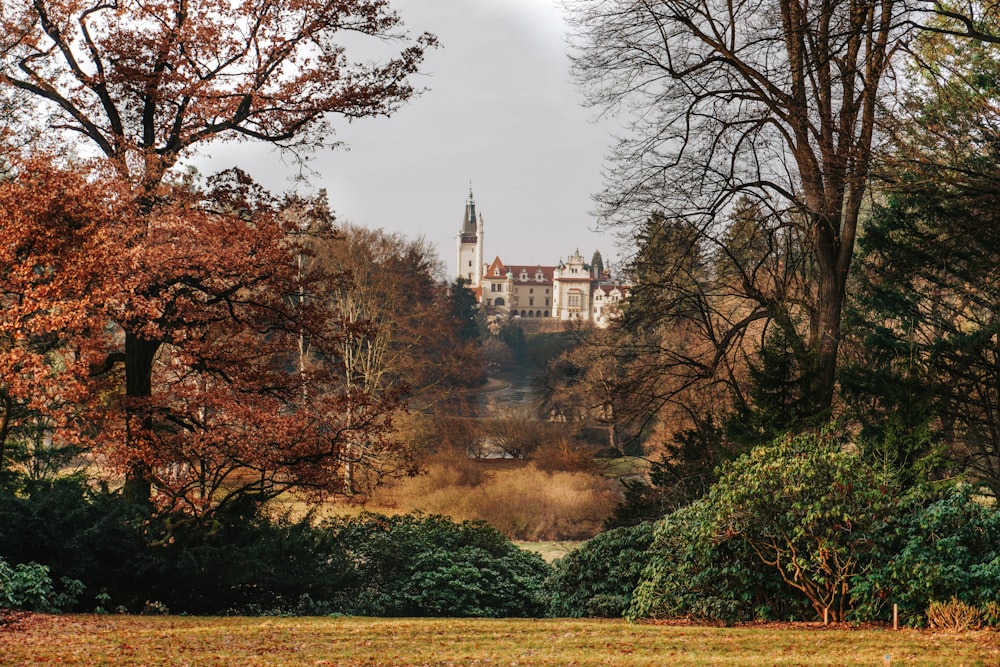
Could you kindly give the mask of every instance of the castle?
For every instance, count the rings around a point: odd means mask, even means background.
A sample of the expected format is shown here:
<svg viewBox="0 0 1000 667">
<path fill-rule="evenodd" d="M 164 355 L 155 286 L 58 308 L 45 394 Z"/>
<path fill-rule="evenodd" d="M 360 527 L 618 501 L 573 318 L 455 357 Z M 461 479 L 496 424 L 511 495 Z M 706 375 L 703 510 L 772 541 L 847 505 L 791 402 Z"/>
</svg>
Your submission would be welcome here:
<svg viewBox="0 0 1000 667">
<path fill-rule="evenodd" d="M 586 264 L 579 250 L 556 266 L 527 266 L 506 264 L 497 256 L 488 266 L 484 262 L 484 221 L 481 214 L 477 217 L 474 197 L 471 188 L 462 224 L 457 236 L 458 277 L 466 279 L 490 320 L 497 321 L 512 319 L 589 322 L 603 329 L 620 309 L 620 303 L 629 295 L 629 283 L 612 281 L 597 253 L 592 264 Z"/>
</svg>

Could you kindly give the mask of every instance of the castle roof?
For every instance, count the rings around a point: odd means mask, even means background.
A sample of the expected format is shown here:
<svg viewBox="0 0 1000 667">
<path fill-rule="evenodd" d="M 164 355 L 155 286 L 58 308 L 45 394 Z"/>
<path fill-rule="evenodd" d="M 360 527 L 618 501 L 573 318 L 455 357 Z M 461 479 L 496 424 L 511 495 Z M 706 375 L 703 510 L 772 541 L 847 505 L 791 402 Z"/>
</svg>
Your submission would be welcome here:
<svg viewBox="0 0 1000 667">
<path fill-rule="evenodd" d="M 474 195 L 470 186 L 470 188 L 468 200 L 466 204 L 465 211 L 461 228 L 461 234 L 464 240 L 469 236 L 474 243 L 477 233 L 477 224 Z"/>
</svg>

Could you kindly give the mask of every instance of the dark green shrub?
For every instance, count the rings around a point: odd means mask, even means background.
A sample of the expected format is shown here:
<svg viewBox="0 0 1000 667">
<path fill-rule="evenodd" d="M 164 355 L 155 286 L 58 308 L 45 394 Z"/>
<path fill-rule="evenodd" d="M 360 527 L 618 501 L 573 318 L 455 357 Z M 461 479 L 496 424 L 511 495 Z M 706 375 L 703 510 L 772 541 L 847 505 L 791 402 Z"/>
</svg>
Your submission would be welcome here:
<svg viewBox="0 0 1000 667">
<path fill-rule="evenodd" d="M 316 529 L 308 519 L 295 522 L 284 519 L 271 520 L 260 515 L 254 507 L 237 508 L 208 525 L 197 525 L 178 517 L 152 519 L 142 508 L 131 505 L 119 495 L 91 489 L 82 478 L 64 478 L 27 485 L 22 493 L 0 495 L 0 554 L 13 564 L 36 562 L 48 567 L 54 580 L 68 578 L 82 581 L 87 586 L 73 610 L 118 609 L 140 612 L 150 603 L 161 603 L 175 613 L 218 613 L 232 609 L 247 613 L 291 613 L 302 608 L 305 596 L 317 601 L 333 598 L 344 586 L 343 552 L 328 531 Z M 316 603 L 304 605 L 314 611 L 320 610 Z"/>
<path fill-rule="evenodd" d="M 169 609 L 172 613 L 320 614 L 337 612 L 376 615 L 537 616 L 544 613 L 544 580 L 551 571 L 541 558 L 518 549 L 498 532 L 483 523 L 456 524 L 442 517 L 408 516 L 390 518 L 370 516 L 316 524 L 308 517 L 298 520 L 266 517 L 251 503 L 215 517 L 210 523 L 197 523 L 186 517 L 151 517 L 115 494 L 93 490 L 81 479 L 64 479 L 30 485 L 21 492 L 0 494 L 0 555 L 15 566 L 32 562 L 48 568 L 52 580 L 77 579 L 87 584 L 73 610 L 119 609 L 135 612 Z"/>
<path fill-rule="evenodd" d="M 244 511 L 219 516 L 215 524 L 208 527 L 174 521 L 149 548 L 135 563 L 141 602 L 148 600 L 162 603 L 173 612 L 261 614 L 327 613 L 334 610 L 328 602 L 339 595 L 350 581 L 345 552 L 334 534 L 314 524 L 309 516 L 294 521 L 286 517 L 271 518 L 250 507 Z"/>
<path fill-rule="evenodd" d="M 649 558 L 626 614 L 630 620 L 645 618 L 688 618 L 726 622 L 748 621 L 760 618 L 800 618 L 805 609 L 802 603 L 791 596 L 775 571 L 762 563 L 744 541 L 723 538 L 714 531 L 715 516 L 706 500 L 700 500 L 669 515 L 656 524 Z"/>
<path fill-rule="evenodd" d="M 952 599 L 985 610 L 995 601 L 1000 590 L 1000 511 L 981 503 L 967 485 L 931 494 L 917 492 L 908 497 L 890 523 L 876 536 L 870 570 L 855 579 L 852 588 L 855 598 L 855 617 L 859 620 L 891 620 L 892 604 L 898 604 L 900 622 L 918 627 L 925 623 L 927 610 L 933 602 L 946 602 Z"/>
<path fill-rule="evenodd" d="M 63 579 L 58 591 L 51 578 L 47 567 L 37 563 L 22 563 L 12 566 L 0 557 L 0 609 L 5 608 L 18 609 L 48 613 L 59 612 L 73 605 L 78 595 L 83 591 L 83 584 L 77 580 Z"/>
<path fill-rule="evenodd" d="M 556 562 L 554 571 L 547 583 L 549 595 L 548 615 L 558 617 L 621 617 L 630 604 L 632 594 L 649 557 L 648 551 L 653 539 L 653 524 L 648 522 L 633 526 L 616 528 L 599 534 Z"/>
<path fill-rule="evenodd" d="M 57 479 L 28 481 L 15 493 L 10 490 L 0 494 L 0 555 L 12 564 L 37 563 L 47 566 L 53 580 L 60 581 L 64 578 L 82 581 L 86 586 L 73 610 L 90 610 L 95 607 L 98 594 L 112 608 L 141 596 L 136 590 L 141 587 L 135 576 L 134 565 L 148 548 L 143 529 L 147 516 L 142 509 L 128 504 L 120 496 L 91 488 L 83 477 L 66 477 Z"/>
<path fill-rule="evenodd" d="M 855 447 L 831 430 L 819 430 L 779 438 L 767 446 L 758 447 L 725 467 L 706 499 L 712 515 L 708 525 L 720 537 L 746 543 L 761 560 L 779 574 L 788 587 L 807 599 L 820 619 L 827 612 L 832 620 L 843 620 L 851 607 L 850 584 L 862 571 L 875 535 L 896 512 L 894 477 L 867 464 Z"/>
<path fill-rule="evenodd" d="M 365 515 L 357 518 L 336 520 L 326 524 L 347 551 L 350 564 L 347 586 L 337 599 L 338 610 L 348 614 L 383 616 L 473 616 L 506 617 L 541 616 L 545 609 L 544 581 L 551 570 L 540 557 L 517 548 L 501 534 L 484 522 L 455 523 L 444 517 L 414 514 L 392 517 Z"/>
</svg>

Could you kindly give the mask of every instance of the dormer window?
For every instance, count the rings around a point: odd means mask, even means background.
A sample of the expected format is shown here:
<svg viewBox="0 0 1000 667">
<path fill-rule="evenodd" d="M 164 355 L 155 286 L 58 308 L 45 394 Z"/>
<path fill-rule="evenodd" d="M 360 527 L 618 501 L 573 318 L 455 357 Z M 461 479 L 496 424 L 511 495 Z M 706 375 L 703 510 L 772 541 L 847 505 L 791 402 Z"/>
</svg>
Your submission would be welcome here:
<svg viewBox="0 0 1000 667">
<path fill-rule="evenodd" d="M 499 276 L 500 274 L 499 268 L 495 268 L 493 274 L 495 276 Z"/>
</svg>

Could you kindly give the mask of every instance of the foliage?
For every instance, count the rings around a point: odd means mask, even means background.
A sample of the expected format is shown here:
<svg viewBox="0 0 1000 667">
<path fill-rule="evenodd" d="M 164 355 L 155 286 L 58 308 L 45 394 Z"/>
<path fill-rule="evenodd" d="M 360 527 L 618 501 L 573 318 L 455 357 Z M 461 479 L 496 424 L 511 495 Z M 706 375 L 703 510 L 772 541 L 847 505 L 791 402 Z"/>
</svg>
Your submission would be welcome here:
<svg viewBox="0 0 1000 667">
<path fill-rule="evenodd" d="M 327 526 L 347 551 L 350 583 L 339 599 L 340 611 L 351 614 L 386 616 L 539 616 L 544 610 L 544 581 L 550 570 L 539 556 L 520 550 L 484 522 L 465 522 L 457 524 L 443 517 L 418 514 L 392 517 L 373 515 L 332 521 Z"/>
<path fill-rule="evenodd" d="M 62 592 L 57 592 L 54 584 L 49 575 L 48 567 L 32 562 L 12 566 L 0 557 L 0 608 L 10 608 L 49 613 L 62 611 L 72 606 L 83 589 L 83 584 L 79 581 L 62 578 Z"/>
<path fill-rule="evenodd" d="M 0 554 L 11 563 L 38 563 L 52 573 L 52 579 L 79 579 L 87 583 L 72 609 L 121 608 L 137 613 L 153 603 L 177 613 L 312 614 L 332 612 L 392 615 L 536 616 L 544 612 L 544 581 L 550 570 L 538 556 L 517 549 L 498 532 L 481 522 L 454 523 L 441 517 L 413 515 L 390 518 L 372 515 L 316 522 L 309 516 L 298 519 L 266 516 L 252 503 L 230 505 L 210 526 L 181 515 L 150 519 L 120 496 L 91 491 L 78 479 L 33 484 L 24 496 L 0 495 Z"/>
<path fill-rule="evenodd" d="M 969 486 L 960 486 L 937 492 L 914 491 L 895 514 L 892 521 L 879 532 L 873 545 L 874 568 L 858 577 L 852 586 L 857 618 L 889 620 L 893 603 L 898 606 L 901 623 L 922 626 L 931 603 L 943 602 L 955 597 L 962 603 L 984 610 L 1000 588 L 1000 512 L 984 504 Z"/>
<path fill-rule="evenodd" d="M 580 429 L 588 426 L 607 432 L 606 445 L 609 449 L 633 455 L 641 455 L 645 414 L 643 405 L 625 388 L 624 372 L 633 350 L 616 330 L 582 328 L 573 332 L 573 345 L 545 365 L 544 371 L 538 378 L 541 408 L 553 418 L 576 424 Z"/>
<path fill-rule="evenodd" d="M 474 341 L 480 337 L 480 321 L 481 315 L 477 299 L 467 280 L 459 277 L 449 286 L 450 302 L 447 312 L 459 325 L 459 339 L 465 341 Z"/>
<path fill-rule="evenodd" d="M 887 453 L 910 483 L 957 473 L 990 486 L 994 494 L 1000 491 L 1000 439 L 997 434 L 997 385 L 998 282 L 995 267 L 1000 256 L 995 175 L 999 163 L 997 109 L 1000 102 L 1000 46 L 948 36 L 950 21 L 936 20 L 913 42 L 914 64 L 909 68 L 909 90 L 886 127 L 890 139 L 880 174 L 887 197 L 874 208 L 861 240 L 862 263 L 853 317 L 858 349 L 843 381 L 868 431 L 879 435 L 880 424 L 891 423 L 894 448 Z M 978 3 L 970 3 L 969 10 L 984 11 Z"/>
<path fill-rule="evenodd" d="M 824 415 L 812 402 L 810 370 L 813 366 L 805 356 L 809 355 L 803 342 L 793 327 L 776 326 L 769 329 L 758 353 L 757 361 L 748 363 L 749 378 L 745 385 L 748 400 L 739 404 L 736 412 L 725 419 L 726 432 L 729 438 L 745 448 L 766 444 L 785 433 L 800 431 L 821 420 Z"/>
<path fill-rule="evenodd" d="M 843 620 L 851 605 L 850 588 L 854 577 L 864 572 L 871 541 L 895 513 L 893 478 L 867 465 L 855 449 L 829 429 L 782 437 L 765 447 L 759 447 L 723 468 L 722 475 L 707 497 L 712 513 L 711 526 L 722 539 L 736 539 L 746 543 L 762 562 L 775 570 L 786 584 L 806 597 L 820 619 L 827 610 L 833 620 Z"/>
<path fill-rule="evenodd" d="M 37 476 L 46 473 L 47 457 L 57 464 L 86 447 L 115 438 L 119 430 L 104 395 L 109 383 L 91 370 L 108 355 L 102 335 L 106 321 L 101 314 L 101 306 L 110 295 L 102 277 L 109 263 L 102 224 L 118 215 L 121 207 L 107 196 L 102 183 L 94 184 L 84 174 L 54 168 L 44 155 L 23 161 L 15 160 L 7 163 L 12 173 L 0 180 L 0 313 L 0 475 L 12 468 Z"/>
<path fill-rule="evenodd" d="M 580 617 L 584 616 L 621 617 L 630 604 L 632 595 L 648 557 L 648 551 L 653 539 L 653 524 L 648 522 L 606 531 L 589 540 L 555 563 L 555 570 L 547 582 L 549 615 L 557 617 Z"/>
<path fill-rule="evenodd" d="M 786 618 L 800 614 L 803 607 L 790 600 L 777 572 L 760 562 L 746 543 L 739 540 L 725 539 L 714 530 L 714 511 L 706 500 L 699 500 L 668 515 L 656 524 L 648 561 L 633 595 L 626 617 L 633 620 L 644 618 L 689 618 L 727 622 L 746 621 L 762 618 Z"/>
<path fill-rule="evenodd" d="M 25 480 L 19 487 L 6 489 L 0 495 L 0 554 L 11 563 L 40 563 L 48 568 L 54 580 L 73 579 L 84 582 L 85 586 L 74 609 L 93 609 L 97 595 L 110 596 L 112 607 L 133 602 L 144 594 L 136 578 L 135 567 L 145 552 L 147 542 L 142 529 L 149 515 L 141 508 L 130 505 L 118 495 L 92 489 L 83 477 L 64 477 L 55 479 Z"/>
<path fill-rule="evenodd" d="M 333 234 L 309 234 L 305 240 L 307 246 L 306 271 L 322 268 L 327 276 L 335 276 L 316 285 L 308 297 L 332 301 L 331 316 L 347 323 L 348 334 L 341 340 L 338 348 L 345 361 L 348 380 L 366 389 L 389 390 L 398 387 L 406 397 L 415 397 L 424 404 L 431 403 L 436 395 L 458 386 L 467 386 L 470 369 L 478 362 L 473 343 L 465 339 L 464 323 L 458 318 L 445 316 L 452 305 L 450 295 L 442 286 L 443 264 L 425 238 L 408 239 L 401 235 L 341 223 L 334 225 Z M 308 219 L 309 224 L 319 227 L 331 221 Z"/>
</svg>

